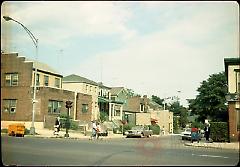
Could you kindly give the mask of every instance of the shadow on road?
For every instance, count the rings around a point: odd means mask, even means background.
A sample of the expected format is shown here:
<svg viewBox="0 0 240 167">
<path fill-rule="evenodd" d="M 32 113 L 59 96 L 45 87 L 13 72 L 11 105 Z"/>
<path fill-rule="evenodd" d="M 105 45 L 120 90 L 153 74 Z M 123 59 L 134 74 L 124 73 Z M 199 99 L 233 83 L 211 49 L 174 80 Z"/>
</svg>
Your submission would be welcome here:
<svg viewBox="0 0 240 167">
<path fill-rule="evenodd" d="M 128 151 L 130 150 L 126 151 L 116 152 L 101 158 L 101 159 L 95 162 L 92 166 L 98 166 L 102 165 L 105 161 L 118 154 L 129 152 L 135 152 L 133 151 Z"/>
</svg>

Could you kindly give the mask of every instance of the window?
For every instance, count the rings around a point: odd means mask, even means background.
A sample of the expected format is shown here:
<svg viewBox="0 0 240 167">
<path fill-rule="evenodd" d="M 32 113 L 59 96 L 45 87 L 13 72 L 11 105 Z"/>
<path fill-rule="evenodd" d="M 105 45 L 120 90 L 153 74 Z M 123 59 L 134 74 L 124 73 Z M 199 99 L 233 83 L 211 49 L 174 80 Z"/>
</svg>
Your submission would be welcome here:
<svg viewBox="0 0 240 167">
<path fill-rule="evenodd" d="M 115 114 L 117 115 L 114 116 L 120 116 L 120 110 L 115 110 Z"/>
<path fill-rule="evenodd" d="M 3 102 L 3 112 L 12 113 L 16 113 L 16 108 L 17 100 L 15 99 L 4 99 Z"/>
<path fill-rule="evenodd" d="M 5 76 L 5 80 L 6 86 L 18 86 L 18 73 L 9 73 L 11 74 L 6 74 Z"/>
<path fill-rule="evenodd" d="M 44 79 L 44 86 L 48 86 L 49 84 L 49 76 L 46 76 L 45 74 Z"/>
<path fill-rule="evenodd" d="M 82 112 L 84 113 L 88 112 L 88 104 L 82 104 Z"/>
<path fill-rule="evenodd" d="M 55 87 L 60 88 L 60 79 L 59 78 L 55 78 Z"/>
<path fill-rule="evenodd" d="M 144 105 L 142 104 L 140 104 L 140 111 L 144 111 Z"/>
<path fill-rule="evenodd" d="M 86 85 L 86 93 L 88 90 L 88 85 Z"/>
<path fill-rule="evenodd" d="M 40 84 L 40 74 L 35 75 L 37 76 L 36 82 L 36 86 L 39 86 Z"/>
<path fill-rule="evenodd" d="M 49 100 L 48 107 L 48 113 L 52 114 L 56 114 L 60 113 L 62 105 L 62 102 L 60 101 L 53 100 Z"/>
<path fill-rule="evenodd" d="M 90 86 L 90 93 L 92 90 L 92 86 Z"/>
</svg>

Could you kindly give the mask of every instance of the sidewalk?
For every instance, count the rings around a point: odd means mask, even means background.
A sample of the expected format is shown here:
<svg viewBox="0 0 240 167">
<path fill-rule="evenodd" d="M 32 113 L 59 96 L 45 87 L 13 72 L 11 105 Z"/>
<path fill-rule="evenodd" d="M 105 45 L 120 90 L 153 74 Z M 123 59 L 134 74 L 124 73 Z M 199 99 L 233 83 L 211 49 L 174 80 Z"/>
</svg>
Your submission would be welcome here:
<svg viewBox="0 0 240 167">
<path fill-rule="evenodd" d="M 36 134 L 34 135 L 35 137 L 48 138 L 65 138 L 66 131 L 65 130 L 61 130 L 58 135 L 54 135 L 53 130 L 45 129 L 38 129 L 37 131 L 36 129 Z M 68 131 L 69 137 L 66 138 L 73 139 L 88 139 L 90 138 L 90 134 L 89 134 L 85 136 L 83 133 L 70 130 Z M 126 137 L 121 134 L 113 134 L 109 133 L 108 136 L 100 136 L 100 138 L 107 139 L 118 138 L 122 138 Z M 24 135 L 27 136 L 33 136 L 31 135 Z"/>
<path fill-rule="evenodd" d="M 202 139 L 202 141 L 199 141 L 199 143 L 195 141 L 192 144 L 191 142 L 185 143 L 185 146 L 201 147 L 209 148 L 224 149 L 230 149 L 239 151 L 239 142 L 234 142 L 230 143 L 226 142 L 215 142 L 209 143 L 205 141 L 207 140 Z"/>
</svg>

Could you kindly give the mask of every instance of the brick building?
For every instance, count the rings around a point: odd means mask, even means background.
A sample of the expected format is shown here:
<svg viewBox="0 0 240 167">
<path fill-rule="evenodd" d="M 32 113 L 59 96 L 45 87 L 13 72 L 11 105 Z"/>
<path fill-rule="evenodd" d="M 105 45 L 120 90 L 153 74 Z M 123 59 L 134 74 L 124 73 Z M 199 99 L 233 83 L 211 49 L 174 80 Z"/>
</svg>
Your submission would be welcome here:
<svg viewBox="0 0 240 167">
<path fill-rule="evenodd" d="M 17 122 L 21 122 L 25 124 L 26 128 L 30 128 L 32 120 L 32 113 L 33 105 L 32 101 L 33 97 L 34 73 L 36 67 L 37 69 L 37 84 L 36 101 L 37 99 L 35 114 L 35 121 L 34 125 L 36 129 L 47 127 L 53 127 L 54 119 L 61 113 L 66 112 L 65 101 L 69 100 L 74 101 L 74 92 L 68 91 L 62 89 L 62 80 L 63 76 L 44 63 L 29 60 L 24 57 L 20 57 L 17 53 L 1 53 L 1 120 L 1 128 L 6 128 L 10 123 Z M 71 111 L 71 116 L 73 113 Z"/>
<path fill-rule="evenodd" d="M 225 58 L 224 60 L 225 68 L 225 72 L 227 77 L 228 89 L 228 95 L 226 96 L 228 103 L 228 107 L 229 125 L 229 133 L 230 141 L 234 141 L 238 140 L 239 142 L 240 134 L 239 136 L 240 124 L 240 78 L 240 58 Z"/>
</svg>

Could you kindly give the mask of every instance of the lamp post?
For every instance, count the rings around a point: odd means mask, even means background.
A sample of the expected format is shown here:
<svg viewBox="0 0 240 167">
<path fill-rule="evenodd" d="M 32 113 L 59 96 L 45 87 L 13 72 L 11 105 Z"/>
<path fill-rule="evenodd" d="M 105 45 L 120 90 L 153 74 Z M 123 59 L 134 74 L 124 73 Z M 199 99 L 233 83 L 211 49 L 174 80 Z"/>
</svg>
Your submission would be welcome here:
<svg viewBox="0 0 240 167">
<path fill-rule="evenodd" d="M 37 68 L 35 65 L 34 78 L 34 82 L 33 97 L 32 101 L 33 105 L 32 114 L 32 123 L 30 129 L 30 133 L 31 135 L 35 135 L 34 118 L 35 120 L 35 110 L 36 108 L 35 103 L 37 102 L 36 97 L 36 84 L 37 78 L 36 80 L 37 72 Z M 37 61 L 38 53 L 38 39 L 35 38 L 35 37 L 23 24 L 16 20 L 8 16 L 3 16 L 3 18 L 7 21 L 13 21 L 21 25 L 30 37 L 33 42 L 35 46 L 36 52 L 36 59 Z"/>
</svg>

